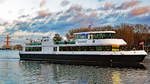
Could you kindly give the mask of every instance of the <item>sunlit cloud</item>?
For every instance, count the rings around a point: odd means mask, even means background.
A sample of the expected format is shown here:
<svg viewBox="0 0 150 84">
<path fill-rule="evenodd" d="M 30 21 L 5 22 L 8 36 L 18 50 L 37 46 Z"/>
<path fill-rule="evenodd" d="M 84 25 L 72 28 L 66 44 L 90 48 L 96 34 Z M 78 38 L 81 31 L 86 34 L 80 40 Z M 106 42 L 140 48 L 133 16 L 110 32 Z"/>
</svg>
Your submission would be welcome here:
<svg viewBox="0 0 150 84">
<path fill-rule="evenodd" d="M 38 10 L 38 15 L 42 17 L 49 15 L 51 15 L 51 13 L 47 10 L 40 10 L 39 12 Z"/>
<path fill-rule="evenodd" d="M 18 24 L 22 22 L 21 20 L 15 20 L 12 22 Z"/>
<path fill-rule="evenodd" d="M 46 0 L 42 0 L 40 3 L 40 7 L 42 7 L 46 4 Z"/>
<path fill-rule="evenodd" d="M 148 6 L 144 6 L 140 7 L 137 7 L 132 10 L 131 13 L 132 16 L 137 16 L 145 14 L 150 12 L 150 7 Z"/>
<path fill-rule="evenodd" d="M 124 9 L 135 6 L 141 2 L 137 0 L 132 0 L 130 1 L 125 1 L 124 4 L 123 2 L 119 8 Z"/>
<path fill-rule="evenodd" d="M 114 5 L 113 4 L 109 2 L 105 2 L 104 7 L 104 9 L 109 9 L 114 7 Z"/>
</svg>

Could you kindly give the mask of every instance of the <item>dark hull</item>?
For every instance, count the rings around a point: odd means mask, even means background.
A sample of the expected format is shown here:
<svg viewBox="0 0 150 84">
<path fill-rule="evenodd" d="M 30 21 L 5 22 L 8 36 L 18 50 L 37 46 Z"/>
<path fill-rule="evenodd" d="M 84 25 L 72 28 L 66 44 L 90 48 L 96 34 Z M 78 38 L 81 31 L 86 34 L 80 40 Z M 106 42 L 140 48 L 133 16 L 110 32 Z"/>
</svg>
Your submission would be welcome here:
<svg viewBox="0 0 150 84">
<path fill-rule="evenodd" d="M 127 65 L 131 64 L 135 64 L 139 63 L 143 61 L 146 55 L 86 55 L 68 54 L 70 55 L 66 54 L 20 54 L 20 59 L 23 60 L 27 60 L 42 61 L 49 61 L 53 63 L 60 63 L 75 64 L 105 64 L 110 63 L 123 64 L 127 64 Z"/>
</svg>

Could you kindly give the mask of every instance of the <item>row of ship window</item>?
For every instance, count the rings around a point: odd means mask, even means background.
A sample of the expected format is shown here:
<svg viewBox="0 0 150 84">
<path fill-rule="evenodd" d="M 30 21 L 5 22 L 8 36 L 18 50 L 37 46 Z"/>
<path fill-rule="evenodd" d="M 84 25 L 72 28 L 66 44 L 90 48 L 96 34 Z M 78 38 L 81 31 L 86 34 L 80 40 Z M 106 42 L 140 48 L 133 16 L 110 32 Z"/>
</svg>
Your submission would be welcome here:
<svg viewBox="0 0 150 84">
<path fill-rule="evenodd" d="M 25 51 L 42 51 L 42 47 L 27 47 L 26 46 Z"/>
<path fill-rule="evenodd" d="M 59 51 L 111 51 L 115 50 L 116 51 L 120 50 L 124 50 L 125 47 L 123 46 L 118 47 L 106 46 L 67 46 L 63 47 L 59 47 Z M 57 51 L 57 47 L 54 47 L 54 51 Z"/>
<path fill-rule="evenodd" d="M 116 51 L 120 50 L 124 50 L 125 47 L 123 46 L 118 47 L 106 46 L 60 46 L 59 49 L 59 51 L 111 51 L 115 50 Z M 25 51 L 42 51 L 42 47 L 27 47 L 26 46 Z M 57 47 L 54 47 L 53 50 L 56 51 L 57 51 Z"/>
</svg>

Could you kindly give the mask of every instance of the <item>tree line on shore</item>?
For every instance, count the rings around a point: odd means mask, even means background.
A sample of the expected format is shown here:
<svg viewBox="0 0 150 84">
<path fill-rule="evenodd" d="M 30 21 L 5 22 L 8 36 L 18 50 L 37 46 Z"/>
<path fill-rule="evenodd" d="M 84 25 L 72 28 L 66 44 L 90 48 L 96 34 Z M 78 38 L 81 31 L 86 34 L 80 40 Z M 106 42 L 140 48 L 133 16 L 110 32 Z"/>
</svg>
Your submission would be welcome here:
<svg viewBox="0 0 150 84">
<path fill-rule="evenodd" d="M 98 27 L 88 28 L 78 28 L 69 30 L 67 34 L 66 35 L 67 39 L 69 40 L 75 38 L 74 34 L 73 33 L 83 32 L 96 31 L 114 31 L 116 32 L 115 37 L 116 38 L 120 39 L 124 39 L 127 43 L 128 44 L 127 47 L 129 49 L 138 48 L 140 42 L 144 42 L 144 45 L 149 46 L 150 46 L 150 26 L 143 24 L 145 25 L 141 24 L 119 24 L 121 25 L 109 26 L 111 25 Z"/>
<path fill-rule="evenodd" d="M 12 45 L 8 45 L 8 47 L 5 43 L 3 46 L 2 44 L 2 48 L 0 48 L 2 50 L 22 50 L 22 48 L 23 48 L 21 44 Z"/>
</svg>

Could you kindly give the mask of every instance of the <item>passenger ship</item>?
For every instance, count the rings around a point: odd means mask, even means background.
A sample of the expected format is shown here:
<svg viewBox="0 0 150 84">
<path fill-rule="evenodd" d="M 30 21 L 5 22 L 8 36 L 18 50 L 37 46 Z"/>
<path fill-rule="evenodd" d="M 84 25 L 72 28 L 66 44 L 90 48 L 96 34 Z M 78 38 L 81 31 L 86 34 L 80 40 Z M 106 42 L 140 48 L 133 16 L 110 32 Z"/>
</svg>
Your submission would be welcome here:
<svg viewBox="0 0 150 84">
<path fill-rule="evenodd" d="M 41 41 L 42 42 L 37 42 L 27 43 L 23 46 L 23 50 L 20 53 L 20 59 L 23 60 L 36 60 L 41 61 L 45 60 L 56 63 L 88 63 L 99 63 L 97 64 L 106 63 L 126 63 L 124 64 L 138 63 L 142 62 L 147 54 L 144 50 L 133 50 L 129 51 L 125 50 L 125 46 L 128 44 L 122 39 L 115 39 L 114 37 L 115 31 L 95 31 L 91 32 L 86 32 L 74 33 L 75 37 L 75 39 L 71 41 L 64 41 L 54 42 L 52 38 L 51 40 L 49 37 L 43 37 Z"/>
</svg>

